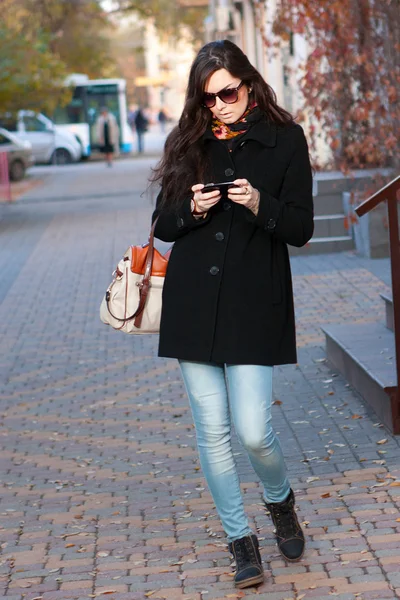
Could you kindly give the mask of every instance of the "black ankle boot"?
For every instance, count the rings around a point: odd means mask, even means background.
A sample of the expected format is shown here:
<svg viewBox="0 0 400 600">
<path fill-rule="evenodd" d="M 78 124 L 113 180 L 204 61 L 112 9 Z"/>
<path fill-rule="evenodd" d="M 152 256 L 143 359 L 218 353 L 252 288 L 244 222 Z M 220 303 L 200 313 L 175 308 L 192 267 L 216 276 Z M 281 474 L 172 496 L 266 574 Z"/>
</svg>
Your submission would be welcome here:
<svg viewBox="0 0 400 600">
<path fill-rule="evenodd" d="M 295 497 L 292 488 L 289 494 L 285 501 L 278 503 L 268 503 L 264 501 L 267 509 L 270 513 L 275 526 L 277 543 L 280 551 L 284 558 L 289 561 L 296 561 L 300 560 L 304 553 L 305 547 L 305 539 L 294 508 L 295 504 Z"/>
<path fill-rule="evenodd" d="M 245 588 L 259 584 L 264 581 L 263 568 L 260 555 L 258 540 L 256 535 L 252 534 L 229 543 L 229 549 L 236 563 L 236 571 L 234 579 L 235 586 L 239 588 Z"/>
</svg>

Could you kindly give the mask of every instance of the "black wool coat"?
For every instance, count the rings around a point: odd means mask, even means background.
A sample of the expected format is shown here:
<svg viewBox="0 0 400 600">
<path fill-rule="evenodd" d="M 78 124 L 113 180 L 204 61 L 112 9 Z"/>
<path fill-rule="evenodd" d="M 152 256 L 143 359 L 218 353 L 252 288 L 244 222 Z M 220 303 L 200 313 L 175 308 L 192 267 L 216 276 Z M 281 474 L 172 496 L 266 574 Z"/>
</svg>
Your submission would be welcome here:
<svg viewBox="0 0 400 600">
<path fill-rule="evenodd" d="M 232 152 L 228 150 L 226 143 L 215 138 L 210 128 L 202 138 L 210 157 L 213 170 L 211 181 L 218 182 L 244 178 L 260 191 L 260 204 L 257 216 L 244 207 L 224 198 L 211 209 L 205 219 L 195 220 L 190 211 L 191 195 L 184 199 L 179 210 L 173 212 L 160 208 L 160 193 L 153 219 L 159 215 L 154 235 L 161 240 L 174 242 L 165 280 L 158 355 L 193 361 L 239 364 L 276 365 L 297 362 L 294 309 L 291 273 L 287 244 L 302 247 L 313 235 L 312 176 L 306 140 L 301 126 L 294 124 L 281 127 L 262 121 L 234 140 Z"/>
</svg>

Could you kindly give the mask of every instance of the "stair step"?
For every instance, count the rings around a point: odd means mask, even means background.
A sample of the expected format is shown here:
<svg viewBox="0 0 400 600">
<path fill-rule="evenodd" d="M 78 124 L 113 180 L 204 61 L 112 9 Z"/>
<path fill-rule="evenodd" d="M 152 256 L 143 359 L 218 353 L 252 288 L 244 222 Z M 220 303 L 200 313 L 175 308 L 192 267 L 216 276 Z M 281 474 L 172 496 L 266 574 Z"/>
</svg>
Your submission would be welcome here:
<svg viewBox="0 0 400 600">
<path fill-rule="evenodd" d="M 394 334 L 381 323 L 361 323 L 347 324 L 334 324 L 322 327 L 326 337 L 326 348 L 327 358 L 335 365 L 348 381 L 359 393 L 367 404 L 371 406 L 382 423 L 393 433 L 400 434 L 400 406 L 393 404 L 394 417 L 392 413 L 392 403 L 391 399 L 396 393 L 397 383 Z"/>
<path fill-rule="evenodd" d="M 314 197 L 314 214 L 317 216 L 322 216 L 342 212 L 344 209 L 342 194 L 341 192 L 339 193 L 335 193 L 328 195 L 319 195 Z"/>
<path fill-rule="evenodd" d="M 314 217 L 314 221 L 323 220 L 344 219 L 345 217 L 344 213 L 338 213 L 336 214 L 316 215 Z"/>
<path fill-rule="evenodd" d="M 334 238 L 347 237 L 348 233 L 345 228 L 345 215 L 336 213 L 337 214 L 320 215 L 314 216 L 314 238 L 326 238 L 324 237 Z"/>
<path fill-rule="evenodd" d="M 300 248 L 288 245 L 289 256 L 298 256 L 300 255 L 305 256 L 313 254 L 318 254 L 340 252 L 352 250 L 354 249 L 354 242 L 351 236 L 335 236 L 331 237 L 328 236 L 324 237 L 313 237 L 308 244 Z"/>
<path fill-rule="evenodd" d="M 393 299 L 391 295 L 386 295 L 388 294 L 381 293 L 380 295 L 383 300 L 385 301 L 386 319 L 386 327 L 391 330 L 394 331 L 394 316 Z"/>
<path fill-rule="evenodd" d="M 309 243 L 313 244 L 314 243 L 337 242 L 346 241 L 353 241 L 351 236 L 344 235 L 346 236 L 336 236 L 328 237 L 330 236 L 322 237 L 313 237 L 310 241 Z"/>
</svg>

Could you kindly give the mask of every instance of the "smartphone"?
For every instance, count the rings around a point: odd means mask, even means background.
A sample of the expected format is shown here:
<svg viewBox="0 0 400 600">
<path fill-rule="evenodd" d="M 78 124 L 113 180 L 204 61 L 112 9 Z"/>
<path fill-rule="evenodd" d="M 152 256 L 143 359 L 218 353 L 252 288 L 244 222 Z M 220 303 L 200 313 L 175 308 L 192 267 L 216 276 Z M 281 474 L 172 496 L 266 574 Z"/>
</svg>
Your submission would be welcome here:
<svg viewBox="0 0 400 600">
<path fill-rule="evenodd" d="M 200 191 L 203 193 L 211 192 L 212 191 L 219 190 L 221 193 L 230 189 L 234 187 L 239 187 L 232 181 L 228 182 L 214 183 L 209 183 L 204 186 L 204 188 Z"/>
</svg>

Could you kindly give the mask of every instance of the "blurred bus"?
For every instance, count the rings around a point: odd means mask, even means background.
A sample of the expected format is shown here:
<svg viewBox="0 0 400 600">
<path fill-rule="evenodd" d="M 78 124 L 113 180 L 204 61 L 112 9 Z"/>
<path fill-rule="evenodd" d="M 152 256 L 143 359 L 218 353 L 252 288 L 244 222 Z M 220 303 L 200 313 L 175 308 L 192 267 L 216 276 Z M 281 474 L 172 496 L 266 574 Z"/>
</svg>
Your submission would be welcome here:
<svg viewBox="0 0 400 600">
<path fill-rule="evenodd" d="M 82 157 L 89 157 L 93 150 L 99 149 L 96 139 L 96 129 L 95 124 L 103 106 L 107 106 L 108 110 L 116 117 L 120 131 L 120 153 L 128 153 L 132 151 L 133 135 L 127 120 L 126 81 L 122 79 L 102 79 L 90 80 L 86 75 L 72 75 L 66 80 L 66 85 L 73 88 L 73 97 L 69 104 L 57 107 L 53 113 L 52 118 L 58 130 L 66 129 L 75 135 L 82 147 Z"/>
</svg>

